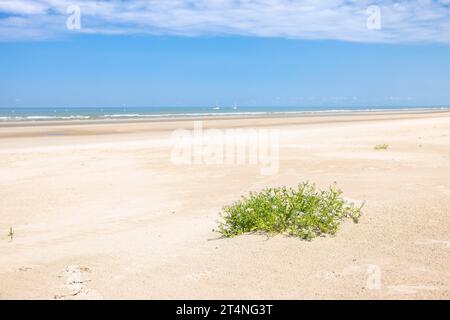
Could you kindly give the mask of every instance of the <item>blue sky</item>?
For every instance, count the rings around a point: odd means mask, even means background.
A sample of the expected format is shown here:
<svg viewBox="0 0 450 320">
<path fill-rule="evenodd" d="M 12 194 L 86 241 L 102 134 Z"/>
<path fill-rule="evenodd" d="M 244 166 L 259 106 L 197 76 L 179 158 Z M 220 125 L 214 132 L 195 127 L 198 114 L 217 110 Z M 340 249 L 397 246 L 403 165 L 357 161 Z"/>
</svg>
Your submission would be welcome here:
<svg viewBox="0 0 450 320">
<path fill-rule="evenodd" d="M 275 106 L 450 106 L 450 1 L 380 1 L 381 30 L 369 30 L 366 25 L 370 3 L 350 1 L 227 1 L 223 0 L 199 1 L 78 1 L 81 12 L 81 30 L 66 30 L 68 2 L 63 0 L 21 1 L 1 0 L 0 5 L 0 107 L 163 106 L 208 106 L 212 105 Z M 296 12 L 304 27 L 299 28 L 291 12 Z"/>
</svg>

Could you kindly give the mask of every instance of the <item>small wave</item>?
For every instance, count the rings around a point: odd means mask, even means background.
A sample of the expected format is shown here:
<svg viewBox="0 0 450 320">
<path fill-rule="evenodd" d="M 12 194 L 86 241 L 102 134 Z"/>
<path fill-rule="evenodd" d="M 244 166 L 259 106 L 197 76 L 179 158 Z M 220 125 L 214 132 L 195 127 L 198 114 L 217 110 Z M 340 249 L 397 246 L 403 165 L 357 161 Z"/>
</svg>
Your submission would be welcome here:
<svg viewBox="0 0 450 320">
<path fill-rule="evenodd" d="M 89 116 L 73 115 L 71 116 L 62 116 L 58 118 L 68 120 L 73 119 L 90 119 L 93 117 Z"/>
<path fill-rule="evenodd" d="M 126 118 L 143 117 L 147 115 L 135 114 L 107 114 L 99 116 L 101 118 Z"/>
<path fill-rule="evenodd" d="M 25 117 L 26 119 L 33 120 L 37 120 L 54 119 L 58 117 L 55 116 L 29 116 Z"/>
<path fill-rule="evenodd" d="M 3 121 L 19 121 L 24 119 L 23 117 L 17 116 L 11 117 L 13 116 L 8 116 L 4 117 L 0 117 L 0 120 Z"/>
</svg>

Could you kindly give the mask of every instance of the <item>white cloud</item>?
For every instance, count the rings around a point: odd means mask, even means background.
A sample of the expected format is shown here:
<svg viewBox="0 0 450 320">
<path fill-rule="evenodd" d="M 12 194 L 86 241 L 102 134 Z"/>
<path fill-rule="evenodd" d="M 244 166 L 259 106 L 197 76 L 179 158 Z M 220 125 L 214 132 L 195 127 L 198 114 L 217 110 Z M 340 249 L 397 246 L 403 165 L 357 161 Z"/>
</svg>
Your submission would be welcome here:
<svg viewBox="0 0 450 320">
<path fill-rule="evenodd" d="M 73 31 L 66 30 L 67 7 L 73 4 L 81 6 L 82 29 L 75 32 L 101 34 L 134 34 L 207 36 L 222 35 L 243 35 L 265 37 L 278 37 L 308 39 L 329 39 L 362 42 L 433 42 L 450 43 L 450 0 L 385 1 L 327 0 L 193 0 L 95 0 L 0 0 L 0 40 L 11 40 L 52 38 L 70 35 Z M 381 30 L 368 30 L 366 22 L 368 17 L 365 9 L 371 5 L 378 5 L 381 10 Z"/>
<path fill-rule="evenodd" d="M 15 14 L 22 14 L 29 15 L 42 14 L 46 12 L 47 6 L 43 4 L 38 1 L 16 0 L 0 0 L 0 12 Z"/>
</svg>

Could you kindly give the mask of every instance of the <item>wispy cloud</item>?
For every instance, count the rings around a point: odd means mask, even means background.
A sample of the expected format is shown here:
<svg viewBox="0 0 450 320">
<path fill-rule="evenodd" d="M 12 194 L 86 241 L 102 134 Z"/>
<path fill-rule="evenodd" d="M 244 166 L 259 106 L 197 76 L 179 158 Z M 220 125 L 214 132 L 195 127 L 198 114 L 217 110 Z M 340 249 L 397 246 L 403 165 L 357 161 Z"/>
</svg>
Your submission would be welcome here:
<svg viewBox="0 0 450 320">
<path fill-rule="evenodd" d="M 0 0 L 0 40 L 36 40 L 69 36 L 74 33 L 103 34 L 138 34 L 198 36 L 235 35 L 308 39 L 328 39 L 361 42 L 427 42 L 450 43 L 450 0 L 402 0 L 398 1 L 312 0 L 131 0 L 33 0 Z M 82 26 L 80 30 L 68 30 L 65 23 L 68 17 L 67 8 L 71 5 L 80 6 Z M 377 30 L 367 28 L 368 14 L 366 10 L 371 5 L 379 6 L 381 15 L 381 29 Z"/>
</svg>

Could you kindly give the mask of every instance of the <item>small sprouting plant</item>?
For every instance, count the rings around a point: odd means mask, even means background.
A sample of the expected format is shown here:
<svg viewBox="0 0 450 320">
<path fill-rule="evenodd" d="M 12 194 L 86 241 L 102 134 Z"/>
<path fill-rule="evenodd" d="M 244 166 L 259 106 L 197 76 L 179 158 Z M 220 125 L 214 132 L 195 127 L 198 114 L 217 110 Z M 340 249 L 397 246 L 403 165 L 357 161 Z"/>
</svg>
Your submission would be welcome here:
<svg viewBox="0 0 450 320">
<path fill-rule="evenodd" d="M 386 150 L 390 147 L 389 146 L 388 144 L 379 144 L 375 146 L 374 149 L 377 150 Z"/>
<path fill-rule="evenodd" d="M 264 232 L 270 235 L 277 234 L 285 234 L 299 237 L 303 239 L 310 240 L 315 237 L 327 234 L 333 235 L 337 232 L 340 222 L 347 217 L 357 223 L 361 215 L 362 207 L 357 207 L 341 198 L 342 191 L 333 185 L 326 191 L 317 190 L 315 185 L 306 182 L 298 185 L 296 189 L 287 187 L 267 188 L 258 193 L 252 192 L 247 196 L 243 196 L 241 200 L 229 206 L 224 207 L 223 221 L 219 223 L 218 231 L 225 237 L 231 237 L 250 232 Z"/>
<path fill-rule="evenodd" d="M 11 242 L 13 240 L 14 234 L 12 226 L 10 226 L 8 236 Z"/>
</svg>

